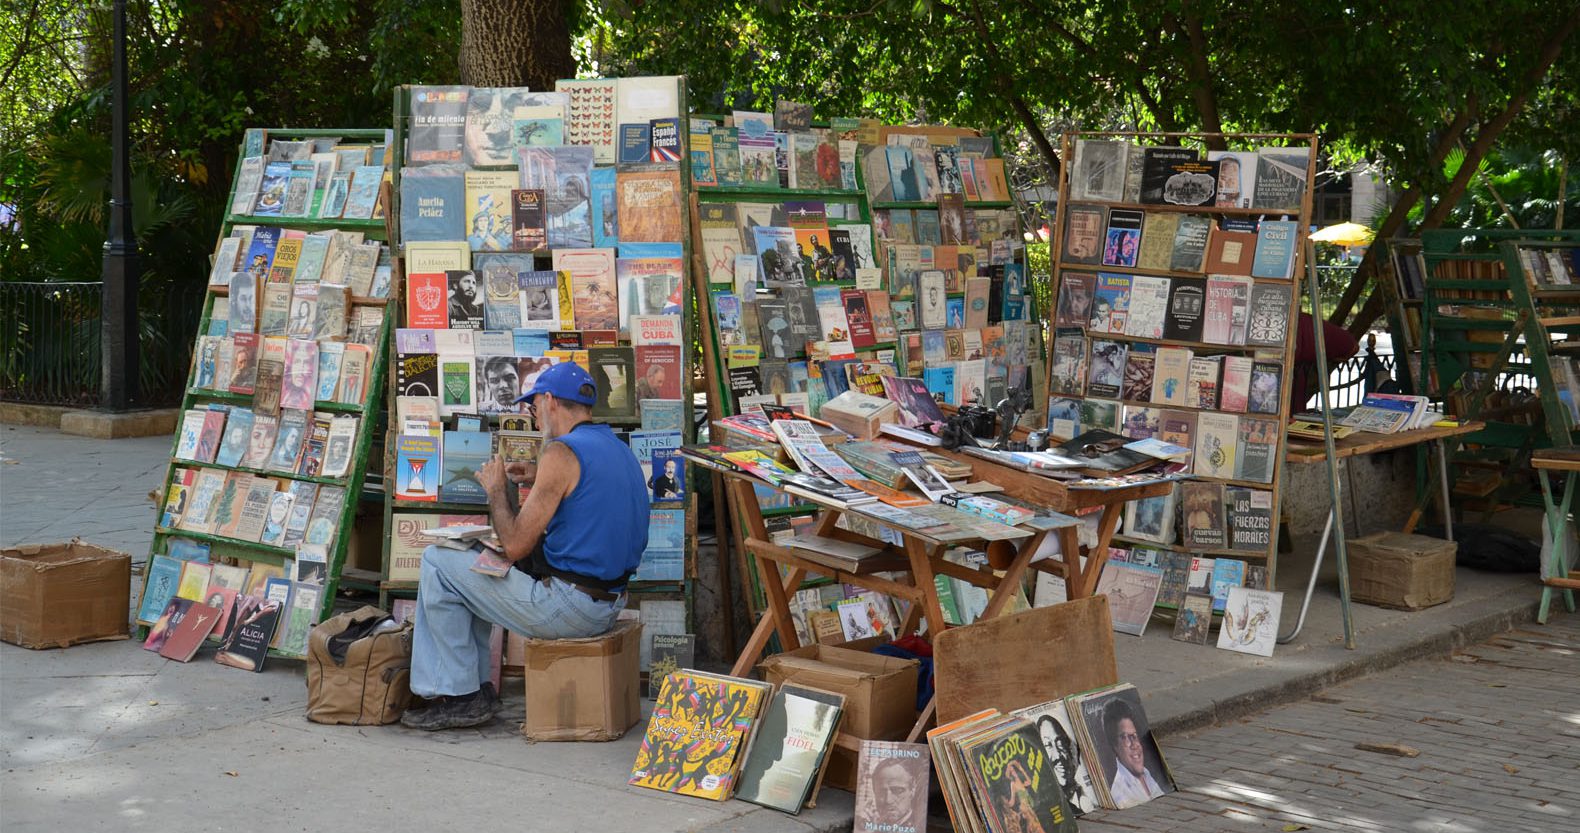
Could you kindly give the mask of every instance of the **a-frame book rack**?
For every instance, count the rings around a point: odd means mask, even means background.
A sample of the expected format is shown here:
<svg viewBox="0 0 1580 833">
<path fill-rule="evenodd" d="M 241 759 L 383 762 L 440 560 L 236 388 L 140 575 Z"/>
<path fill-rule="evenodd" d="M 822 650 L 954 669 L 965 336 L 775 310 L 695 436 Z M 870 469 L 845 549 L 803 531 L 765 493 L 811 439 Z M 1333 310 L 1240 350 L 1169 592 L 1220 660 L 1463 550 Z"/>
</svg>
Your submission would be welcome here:
<svg viewBox="0 0 1580 833">
<path fill-rule="evenodd" d="M 1163 439 L 1193 448 L 1192 479 L 1175 488 L 1182 521 L 1175 530 L 1174 502 L 1167 503 L 1160 535 L 1116 535 L 1114 540 L 1195 558 L 1230 558 L 1266 568 L 1264 590 L 1274 588 L 1283 473 L 1297 326 L 1318 142 L 1313 134 L 1210 134 L 1077 131 L 1064 134 L 1058 216 L 1050 255 L 1054 281 L 1049 348 L 1049 429 L 1056 442 L 1094 428 Z M 1233 547 L 1232 504 L 1209 505 L 1214 492 L 1263 503 L 1251 516 L 1266 528 L 1262 547 Z M 1258 411 L 1244 394 L 1226 402 L 1229 363 L 1234 362 L 1238 389 L 1242 370 L 1260 376 L 1277 388 Z M 1183 355 L 1187 375 L 1153 384 L 1165 349 L 1172 369 Z M 1236 462 L 1247 460 L 1248 439 L 1256 441 L 1257 477 L 1245 477 Z M 1280 256 L 1264 268 L 1254 254 L 1266 246 Z M 1211 546 L 1210 522 L 1218 524 L 1223 542 Z M 1206 532 L 1186 538 L 1195 518 Z M 1221 176 L 1225 165 L 1235 165 L 1235 177 Z M 1274 163 L 1257 151 L 1279 151 Z M 1267 430 L 1248 437 L 1246 425 Z M 1257 297 L 1272 299 L 1259 311 Z M 1228 329 L 1207 330 L 1216 320 Z M 1214 426 L 1204 439 L 1203 423 Z M 1208 148 L 1227 148 L 1223 157 Z"/>
<path fill-rule="evenodd" d="M 291 595 L 283 599 L 280 629 L 285 631 L 297 588 L 313 582 L 321 586 L 313 622 L 328 616 L 339 588 L 375 434 L 381 423 L 387 341 L 395 318 L 386 276 L 398 270 L 389 260 L 388 189 L 386 177 L 393 164 L 386 153 L 390 133 L 382 129 L 247 129 L 216 249 L 236 259 L 236 270 L 259 263 L 249 244 L 271 235 L 252 233 L 247 247 L 227 248 L 226 240 L 249 228 L 277 230 L 277 239 L 264 256 L 267 267 L 254 291 L 261 321 L 266 286 L 284 284 L 294 292 L 337 270 L 335 258 L 357 256 L 335 250 L 340 241 L 331 244 L 309 281 L 303 268 L 310 258 L 289 263 L 278 244 L 328 232 L 360 234 L 362 242 L 382 244 L 375 262 L 364 249 L 358 269 L 372 265 L 374 277 L 364 297 L 347 291 L 347 332 L 318 339 L 319 331 L 287 340 L 325 344 L 359 345 L 367 351 L 359 380 L 339 361 L 330 366 L 321 359 L 314 379 L 325 380 L 327 366 L 338 375 L 331 398 L 322 397 L 329 384 L 314 391 L 295 465 L 279 466 L 270 448 L 267 465 L 221 465 L 210 452 L 205 462 L 182 457 L 185 429 L 178 429 L 162 491 L 167 500 L 158 509 L 145 584 L 157 574 L 155 557 L 188 558 L 206 548 L 209 563 L 281 568 L 289 581 L 302 546 L 285 542 L 322 542 L 324 566 L 291 585 Z M 214 497 L 214 511 L 194 529 L 185 527 L 203 500 L 195 484 L 179 482 L 185 470 L 199 483 L 205 470 L 245 484 L 248 478 L 273 479 L 276 493 L 313 494 L 312 511 L 293 503 L 287 534 L 272 544 L 219 533 L 214 519 L 225 510 L 225 491 Z M 203 410 L 223 410 L 227 417 L 224 433 L 203 442 L 220 442 L 237 425 L 229 420 L 242 412 L 251 414 L 256 395 L 246 386 L 239 392 L 222 380 L 206 382 L 216 356 L 204 349 L 225 354 L 220 342 L 241 332 L 231 331 L 229 270 L 213 270 L 222 277 L 207 286 L 193 360 L 182 405 L 184 415 Z M 252 195 L 269 189 L 268 169 L 248 159 L 278 160 L 275 156 L 311 163 L 305 216 L 258 215 L 256 197 L 237 194 L 238 185 Z M 348 417 L 357 418 L 344 475 L 326 476 L 310 461 L 314 442 L 322 442 L 323 460 L 344 452 L 329 447 L 347 438 L 313 437 L 314 418 Z M 338 200 L 372 202 L 367 219 L 338 217 Z M 291 294 L 291 314 L 319 315 L 313 308 L 297 309 L 301 295 Z M 295 152 L 270 154 L 275 142 L 298 144 Z M 264 535 L 278 522 L 271 503 Z M 304 520 L 317 526 L 314 530 L 291 529 Z M 138 625 L 147 627 L 154 617 L 138 615 Z M 173 508 L 180 523 L 166 527 Z M 313 288 L 320 290 L 332 283 L 326 279 Z M 248 444 L 262 442 L 255 431 Z M 270 654 L 290 656 L 272 648 Z M 262 585 L 245 588 L 262 592 Z"/>
<path fill-rule="evenodd" d="M 394 91 L 392 155 L 403 160 L 408 156 L 418 119 L 415 99 L 423 90 L 465 92 L 467 120 L 497 116 L 508 96 L 522 96 L 534 107 L 556 106 L 553 97 L 569 90 L 571 114 L 576 117 L 582 94 L 613 111 L 619 101 L 672 100 L 677 103 L 679 161 L 622 164 L 594 155 L 590 182 L 577 181 L 590 197 L 593 238 L 590 247 L 564 247 L 609 250 L 612 257 L 626 258 L 618 241 L 604 238 L 617 214 L 618 192 L 626 174 L 679 174 L 674 217 L 664 216 L 662 224 L 680 229 L 677 240 L 627 242 L 634 258 L 640 246 L 672 244 L 680 249 L 679 271 L 671 277 L 679 300 L 679 366 L 670 370 L 679 377 L 680 396 L 668 405 L 680 414 L 678 430 L 682 444 L 693 442 L 691 299 L 683 265 L 690 262 L 692 237 L 687 207 L 690 188 L 689 144 L 683 117 L 687 107 L 687 86 L 683 75 L 560 82 L 561 90 L 543 93 L 480 87 L 400 87 Z M 380 594 L 381 604 L 393 605 L 392 599 L 413 599 L 417 594 L 423 543 L 417 531 L 460 520 L 455 516 L 487 516 L 485 504 L 407 499 L 398 494 L 401 478 L 399 445 L 403 427 L 399 417 L 403 357 L 396 337 L 389 342 L 388 429 L 385 445 L 384 543 Z M 480 286 L 490 280 L 479 260 L 489 257 L 520 264 L 522 270 L 553 270 L 555 244 L 545 235 L 546 244 L 533 250 L 476 248 L 468 240 L 428 235 L 418 240 L 402 224 L 402 178 L 422 176 L 429 160 L 397 170 L 393 208 L 395 243 L 403 256 L 402 264 L 415 274 L 433 269 L 411 254 L 413 244 L 467 247 L 466 264 L 448 268 L 477 273 Z M 681 541 L 666 553 L 679 576 L 660 580 L 633 580 L 628 587 L 636 604 L 649 600 L 681 601 L 686 609 L 688 627 L 693 589 L 696 528 L 696 495 L 689 482 L 683 500 L 655 501 L 652 506 L 672 521 L 679 512 Z M 507 458 L 498 433 L 507 420 L 514 425 L 528 422 L 525 413 L 461 407 L 441 415 L 442 432 L 453 430 L 459 417 L 478 417 L 482 429 L 491 433 L 492 452 Z M 594 329 L 565 326 L 550 328 L 553 340 L 568 339 L 579 346 L 550 350 L 558 360 L 572 360 L 568 355 L 607 345 L 633 351 L 633 340 L 625 335 L 598 342 Z M 491 162 L 473 165 L 469 150 L 448 163 L 464 177 L 478 175 L 508 178 L 516 190 L 520 156 L 495 151 Z M 644 422 L 639 407 L 636 416 L 594 416 L 594 421 L 607 423 L 618 432 L 642 432 Z M 410 281 L 400 281 L 394 327 L 414 329 L 407 320 Z M 470 195 L 465 198 L 466 230 L 471 230 L 476 208 Z M 487 98 L 493 108 L 483 117 L 469 108 Z M 623 280 L 616 290 L 621 305 L 632 301 Z M 507 337 L 533 328 L 525 321 L 503 332 Z M 520 362 L 541 357 L 514 349 L 511 356 Z M 476 349 L 465 360 L 482 362 L 488 354 Z M 568 118 L 563 128 L 567 137 L 576 131 Z M 441 432 L 439 449 L 442 460 L 444 436 Z M 630 95 L 622 99 L 622 84 Z M 650 549 L 655 527 L 650 525 Z M 589 368 L 596 378 L 601 369 Z M 609 203 L 598 202 L 605 193 Z"/>
<path fill-rule="evenodd" d="M 973 129 L 935 125 L 891 126 L 870 122 L 856 129 L 854 187 L 789 188 L 775 184 L 699 185 L 693 193 L 694 256 L 691 265 L 693 290 L 697 301 L 711 421 L 741 413 L 731 381 L 733 359 L 741 354 L 731 346 L 763 347 L 757 302 L 784 302 L 783 288 L 758 285 L 750 298 L 740 294 L 733 267 L 724 262 L 729 254 L 758 255 L 748 222 L 739 212 L 753 210 L 758 219 L 775 218 L 794 228 L 791 213 L 809 205 L 821 206 L 829 232 L 852 227 L 868 231 L 867 249 L 876 260 L 857 265 L 882 270 L 874 285 L 851 279 L 807 281 L 807 292 L 820 288 L 882 290 L 886 301 L 903 298 L 893 291 L 900 281 L 890 273 L 900 267 L 893 253 L 895 244 L 932 251 L 933 243 L 922 243 L 915 231 L 923 223 L 906 220 L 903 227 L 913 230 L 904 240 L 883 236 L 875 215 L 932 216 L 936 230 L 939 200 L 870 200 L 863 153 L 889 145 L 889 135 L 926 136 L 931 144 L 954 147 L 964 138 L 990 146 L 992 159 L 1002 160 L 997 137 Z M 723 490 L 722 478 L 713 474 L 717 506 L 721 490 L 727 494 L 736 557 L 733 562 L 753 619 L 766 608 L 767 600 L 757 560 L 746 555 L 743 540 L 745 517 L 734 490 Z M 859 361 L 890 362 L 905 370 L 908 336 L 920 337 L 920 326 L 896 327 L 895 339 L 880 339 L 853 351 Z M 967 212 L 1001 212 L 1013 217 L 1003 232 L 1020 241 L 1019 220 L 1014 200 L 973 199 L 956 189 L 957 203 Z M 741 311 L 745 345 L 726 344 L 717 297 L 730 295 Z M 759 489 L 756 494 L 763 515 L 775 520 L 814 513 L 816 506 L 792 503 L 763 504 L 764 500 L 782 501 L 786 496 Z M 728 216 L 742 237 L 733 248 L 721 247 L 707 236 L 716 217 Z M 1027 323 L 1027 355 L 1033 367 L 1043 352 L 1037 344 L 1041 329 Z M 979 250 L 978 265 L 989 263 L 990 241 L 977 240 L 950 248 Z M 723 116 L 693 113 L 692 120 L 724 125 Z M 1035 322 L 1030 291 L 1025 291 L 1024 322 Z M 800 589 L 811 589 L 832 583 L 821 576 L 803 582 Z M 951 286 L 947 296 L 957 302 L 964 302 L 964 279 L 959 288 Z M 851 136 L 829 130 L 830 138 L 849 141 Z M 761 375 L 762 391 L 768 393 L 768 374 Z M 833 123 L 813 123 L 813 129 L 830 129 Z M 808 385 L 824 384 L 808 372 Z M 965 328 L 957 322 L 948 328 L 960 332 Z M 840 363 L 826 365 L 843 373 Z M 996 313 L 990 326 L 1001 326 Z M 1016 262 L 1025 270 L 1023 253 Z M 745 325 L 754 314 L 758 324 Z M 794 355 L 811 360 L 800 349 Z M 989 394 L 989 408 L 997 399 Z M 1016 244 L 1011 251 L 1025 252 Z"/>
</svg>

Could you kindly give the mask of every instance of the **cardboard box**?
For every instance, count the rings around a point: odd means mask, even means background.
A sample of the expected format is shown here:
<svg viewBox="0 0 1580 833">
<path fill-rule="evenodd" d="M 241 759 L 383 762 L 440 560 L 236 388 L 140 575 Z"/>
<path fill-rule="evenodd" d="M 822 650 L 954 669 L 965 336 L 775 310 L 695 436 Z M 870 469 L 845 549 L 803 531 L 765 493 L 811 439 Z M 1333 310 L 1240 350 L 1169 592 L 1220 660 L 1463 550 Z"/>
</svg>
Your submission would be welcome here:
<svg viewBox="0 0 1580 833">
<path fill-rule="evenodd" d="M 128 638 L 131 555 L 75 540 L 68 543 L 22 545 L 0 551 L 0 640 L 29 648 L 68 647 L 77 643 Z"/>
<path fill-rule="evenodd" d="M 759 666 L 768 682 L 776 686 L 789 682 L 843 695 L 847 698 L 839 732 L 858 738 L 890 740 L 903 740 L 915 723 L 918 661 L 872 654 L 864 650 L 888 640 L 880 638 L 849 643 L 845 646 L 812 645 L 766 658 Z M 823 781 L 827 785 L 855 791 L 857 753 L 843 747 L 835 747 Z"/>
<path fill-rule="evenodd" d="M 1418 610 L 1448 601 L 1453 598 L 1457 543 L 1430 537 L 1389 531 L 1366 536 L 1349 541 L 1347 551 L 1352 599 L 1358 602 L 1395 609 Z"/>
<path fill-rule="evenodd" d="M 526 718 L 521 731 L 528 739 L 536 741 L 608 741 L 618 739 L 640 720 L 639 656 L 642 628 L 641 622 L 619 621 L 610 633 L 591 638 L 554 640 L 525 639 L 525 666 Z"/>
</svg>

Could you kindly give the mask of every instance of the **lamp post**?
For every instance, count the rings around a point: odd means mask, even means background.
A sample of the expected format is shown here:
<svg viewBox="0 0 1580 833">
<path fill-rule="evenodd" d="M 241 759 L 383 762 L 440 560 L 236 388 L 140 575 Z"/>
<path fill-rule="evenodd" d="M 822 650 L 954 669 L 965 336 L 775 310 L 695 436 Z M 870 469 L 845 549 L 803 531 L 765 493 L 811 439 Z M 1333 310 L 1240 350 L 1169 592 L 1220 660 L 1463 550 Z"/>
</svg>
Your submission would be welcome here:
<svg viewBox="0 0 1580 833">
<path fill-rule="evenodd" d="M 135 231 L 133 227 L 130 183 L 127 62 L 126 57 L 126 0 L 115 0 L 113 7 L 114 29 L 112 76 L 113 93 L 112 116 L 112 174 L 108 232 L 102 270 L 101 345 L 102 386 L 101 408 L 112 411 L 126 411 L 138 402 L 139 339 L 137 299 L 140 280 L 140 268 Z"/>
</svg>

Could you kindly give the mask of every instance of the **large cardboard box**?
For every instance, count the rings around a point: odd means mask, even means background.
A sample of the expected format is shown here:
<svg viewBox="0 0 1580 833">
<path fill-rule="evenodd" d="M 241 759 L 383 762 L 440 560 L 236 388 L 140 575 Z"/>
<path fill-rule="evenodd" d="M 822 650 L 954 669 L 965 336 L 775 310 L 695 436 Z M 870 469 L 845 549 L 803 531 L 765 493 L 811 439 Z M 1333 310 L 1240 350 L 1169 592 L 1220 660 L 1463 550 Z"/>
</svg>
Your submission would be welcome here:
<svg viewBox="0 0 1580 833">
<path fill-rule="evenodd" d="M 1389 531 L 1361 537 L 1347 542 L 1347 555 L 1352 597 L 1355 601 L 1390 608 L 1417 610 L 1451 600 L 1454 592 L 1457 543 L 1425 536 Z"/>
<path fill-rule="evenodd" d="M 640 622 L 620 621 L 609 633 L 591 638 L 551 640 L 525 639 L 524 674 L 526 698 L 526 718 L 521 731 L 528 739 L 538 741 L 608 741 L 617 739 L 640 720 L 639 654 L 642 629 Z"/>
<path fill-rule="evenodd" d="M 22 545 L 0 551 L 0 640 L 30 648 L 66 647 L 85 642 L 127 638 L 130 595 L 130 555 L 76 540 L 67 543 Z"/>
<path fill-rule="evenodd" d="M 846 700 L 840 730 L 842 734 L 866 739 L 903 740 L 915 723 L 918 661 L 872 654 L 860 649 L 886 640 L 879 639 L 852 643 L 845 647 L 814 645 L 768 657 L 759 666 L 768 682 L 776 686 L 788 682 L 845 695 Z M 857 752 L 841 746 L 833 749 L 824 780 L 824 784 L 852 791 L 855 787 Z"/>
</svg>

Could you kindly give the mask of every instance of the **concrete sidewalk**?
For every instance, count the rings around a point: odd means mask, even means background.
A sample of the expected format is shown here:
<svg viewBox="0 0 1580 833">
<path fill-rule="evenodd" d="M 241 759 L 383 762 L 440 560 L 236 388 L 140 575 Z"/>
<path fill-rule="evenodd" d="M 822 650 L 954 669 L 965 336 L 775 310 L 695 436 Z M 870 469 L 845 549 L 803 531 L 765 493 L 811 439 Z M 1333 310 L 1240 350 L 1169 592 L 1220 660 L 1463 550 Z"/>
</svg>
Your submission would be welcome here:
<svg viewBox="0 0 1580 833">
<path fill-rule="evenodd" d="M 300 663 L 277 661 L 253 676 L 200 659 L 189 665 L 168 662 L 126 641 L 41 652 L 0 645 L 0 756 L 7 771 L 0 783 L 0 822 L 7 831 L 67 826 L 119 830 L 249 829 L 265 817 L 273 828 L 313 830 L 352 826 L 396 830 L 508 824 L 528 830 L 689 831 L 849 831 L 853 797 L 839 790 L 825 790 L 817 807 L 792 817 L 737 801 L 718 803 L 673 797 L 625 785 L 641 729 L 612 744 L 528 744 L 504 718 L 480 730 L 429 735 L 394 727 L 324 727 L 301 718 L 306 693 Z M 1455 601 L 1415 614 L 1354 606 L 1360 650 L 1342 648 L 1338 603 L 1328 582 L 1319 587 L 1301 640 L 1266 659 L 1173 642 L 1166 622 L 1154 622 L 1144 638 L 1116 635 L 1122 678 L 1137 685 L 1167 751 L 1170 735 L 1311 694 L 1323 685 L 1473 642 L 1530 618 L 1539 591 L 1534 577 L 1490 575 L 1461 570 Z M 146 496 L 161 480 L 169 440 L 91 441 L 44 429 L 2 427 L 0 439 L 0 544 L 68 539 L 73 536 L 131 552 L 139 563 L 147 553 L 154 513 Z M 1279 585 L 1286 593 L 1286 623 L 1292 620 L 1311 558 L 1309 544 L 1280 562 Z M 507 703 L 519 714 L 522 692 L 507 688 Z"/>
</svg>

